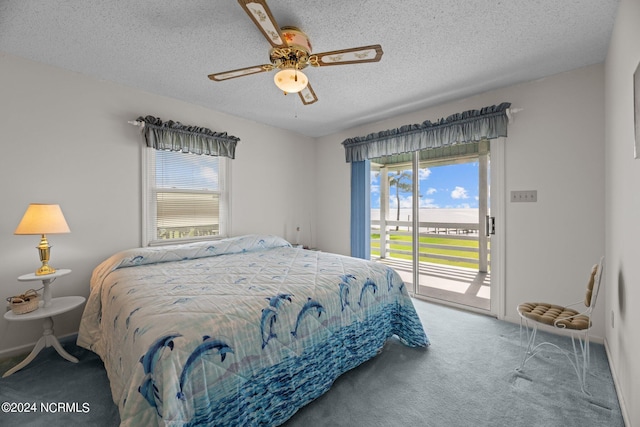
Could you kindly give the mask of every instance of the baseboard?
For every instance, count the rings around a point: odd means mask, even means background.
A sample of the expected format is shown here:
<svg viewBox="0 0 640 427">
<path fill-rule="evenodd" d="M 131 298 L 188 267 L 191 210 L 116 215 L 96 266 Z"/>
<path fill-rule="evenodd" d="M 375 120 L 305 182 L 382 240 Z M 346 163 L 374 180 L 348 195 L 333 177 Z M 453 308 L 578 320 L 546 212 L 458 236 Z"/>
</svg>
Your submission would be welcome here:
<svg viewBox="0 0 640 427">
<path fill-rule="evenodd" d="M 631 427 L 631 423 L 630 423 L 626 405 L 619 385 L 618 378 L 615 367 L 612 363 L 612 359 L 609 347 L 608 342 L 605 337 L 604 345 L 609 366 L 614 384 L 616 392 L 624 423 L 626 427 Z"/>
<path fill-rule="evenodd" d="M 3 350 L 0 351 L 0 360 L 6 359 L 21 355 L 26 355 L 30 353 L 36 345 L 37 340 L 31 343 Z M 69 334 L 59 336 L 55 336 L 60 340 L 61 340 L 67 337 L 77 335 L 77 331 Z"/>
<path fill-rule="evenodd" d="M 427 296 L 416 294 L 409 292 L 410 296 L 415 299 L 451 308 L 474 313 L 479 314 L 486 315 L 492 317 L 497 317 L 493 314 L 490 311 L 479 308 L 457 303 L 455 302 L 443 300 L 435 298 L 431 298 Z"/>
<path fill-rule="evenodd" d="M 17 356 L 24 354 L 28 354 L 32 350 L 36 344 L 36 342 L 32 342 L 34 343 L 27 344 L 20 346 L 7 349 L 0 351 L 0 360 L 8 359 Z"/>
</svg>

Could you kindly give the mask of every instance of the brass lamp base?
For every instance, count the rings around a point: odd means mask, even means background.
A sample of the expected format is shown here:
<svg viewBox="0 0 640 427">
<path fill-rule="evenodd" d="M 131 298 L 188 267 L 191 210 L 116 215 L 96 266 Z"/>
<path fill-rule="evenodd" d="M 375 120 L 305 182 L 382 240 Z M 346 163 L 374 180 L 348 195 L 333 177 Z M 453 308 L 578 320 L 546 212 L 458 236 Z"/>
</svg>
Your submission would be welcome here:
<svg viewBox="0 0 640 427">
<path fill-rule="evenodd" d="M 48 265 L 50 257 L 50 249 L 51 247 L 48 243 L 46 236 L 43 234 L 41 237 L 41 241 L 37 247 L 42 265 L 35 273 L 36 276 L 46 275 L 50 274 L 55 273 L 56 270 L 52 267 Z"/>
<path fill-rule="evenodd" d="M 44 263 L 40 268 L 36 270 L 35 274 L 36 276 L 45 275 L 51 274 L 56 272 L 56 270 L 52 267 L 48 265 L 44 265 Z"/>
</svg>

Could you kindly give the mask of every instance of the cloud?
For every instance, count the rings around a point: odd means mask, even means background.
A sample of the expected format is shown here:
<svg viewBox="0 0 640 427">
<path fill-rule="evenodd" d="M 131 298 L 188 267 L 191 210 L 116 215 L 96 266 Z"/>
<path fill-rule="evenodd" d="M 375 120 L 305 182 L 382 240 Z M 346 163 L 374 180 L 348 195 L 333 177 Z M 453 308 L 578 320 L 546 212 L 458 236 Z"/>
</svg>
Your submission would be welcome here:
<svg viewBox="0 0 640 427">
<path fill-rule="evenodd" d="M 213 184 L 217 189 L 218 183 L 218 174 L 217 170 L 211 167 L 202 167 L 200 170 L 200 175 L 206 180 L 209 185 Z"/>
<path fill-rule="evenodd" d="M 427 189 L 426 194 L 426 195 L 430 195 L 435 194 L 438 190 L 435 188 L 431 187 Z"/>
<path fill-rule="evenodd" d="M 465 188 L 458 186 L 456 186 L 454 190 L 451 193 L 451 197 L 454 199 L 466 199 L 469 197 Z"/>
<path fill-rule="evenodd" d="M 412 195 L 407 195 L 405 196 L 401 194 L 399 200 L 400 198 L 400 208 L 403 209 L 407 209 L 412 207 L 412 202 L 413 198 Z M 395 196 L 393 196 L 389 198 L 389 208 L 392 209 L 396 209 L 398 206 L 398 204 Z"/>
<path fill-rule="evenodd" d="M 436 208 L 440 207 L 438 205 L 434 203 L 436 201 L 433 199 L 428 199 L 420 198 L 419 205 L 420 208 Z"/>
<path fill-rule="evenodd" d="M 428 168 L 422 168 L 424 169 L 419 169 L 419 173 L 418 176 L 419 180 L 427 180 L 431 173 L 431 170 Z"/>
</svg>

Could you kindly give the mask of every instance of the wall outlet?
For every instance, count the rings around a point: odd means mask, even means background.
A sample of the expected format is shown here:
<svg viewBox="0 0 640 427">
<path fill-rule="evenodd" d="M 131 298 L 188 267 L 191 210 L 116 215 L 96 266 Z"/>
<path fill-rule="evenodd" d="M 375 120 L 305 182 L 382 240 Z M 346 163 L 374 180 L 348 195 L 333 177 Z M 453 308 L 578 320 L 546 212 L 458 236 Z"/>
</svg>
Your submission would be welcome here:
<svg viewBox="0 0 640 427">
<path fill-rule="evenodd" d="M 511 202 L 537 202 L 537 190 L 527 190 L 523 191 L 511 191 L 510 196 Z"/>
</svg>

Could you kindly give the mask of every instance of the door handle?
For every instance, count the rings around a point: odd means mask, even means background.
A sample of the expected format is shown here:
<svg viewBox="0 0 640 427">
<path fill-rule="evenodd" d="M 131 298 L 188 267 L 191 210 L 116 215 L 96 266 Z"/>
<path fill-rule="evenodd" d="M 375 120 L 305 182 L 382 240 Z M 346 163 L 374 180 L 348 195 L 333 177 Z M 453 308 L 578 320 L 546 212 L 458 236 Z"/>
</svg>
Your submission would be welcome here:
<svg viewBox="0 0 640 427">
<path fill-rule="evenodd" d="M 490 216 L 486 214 L 485 223 L 485 230 L 486 236 L 495 235 L 495 217 Z"/>
</svg>

